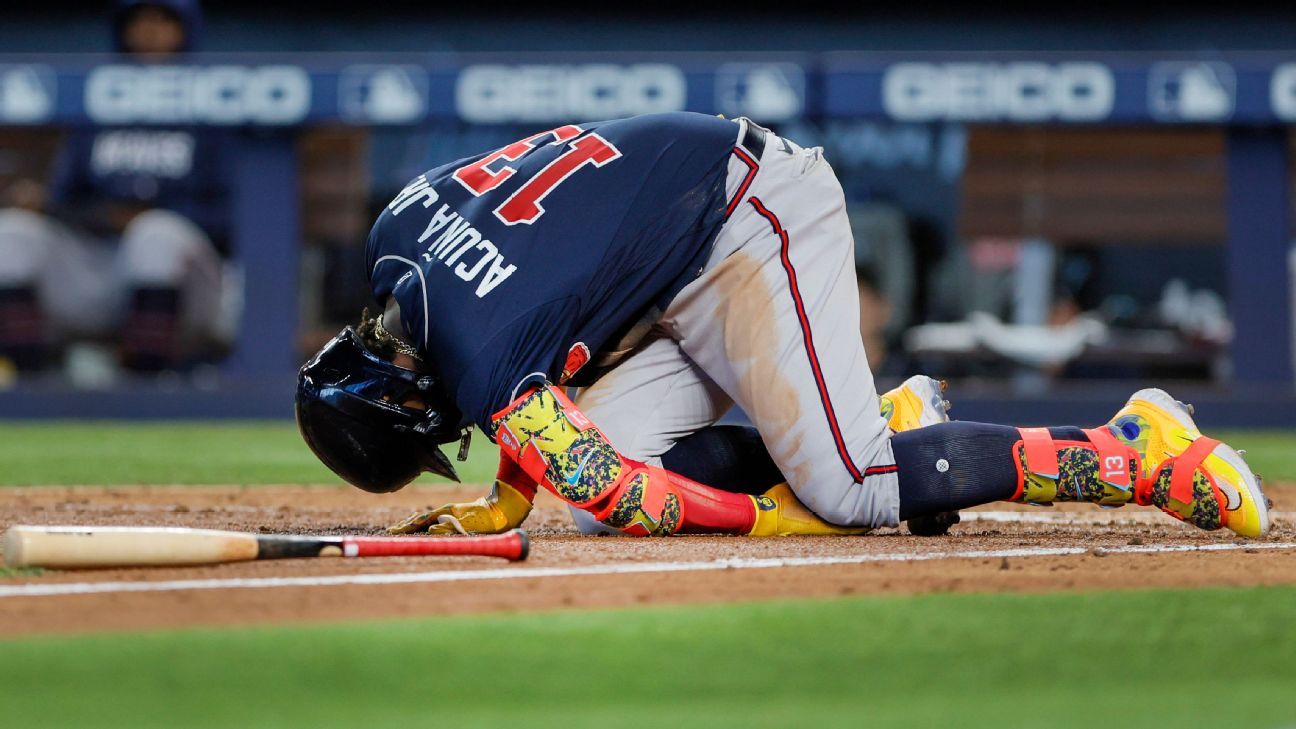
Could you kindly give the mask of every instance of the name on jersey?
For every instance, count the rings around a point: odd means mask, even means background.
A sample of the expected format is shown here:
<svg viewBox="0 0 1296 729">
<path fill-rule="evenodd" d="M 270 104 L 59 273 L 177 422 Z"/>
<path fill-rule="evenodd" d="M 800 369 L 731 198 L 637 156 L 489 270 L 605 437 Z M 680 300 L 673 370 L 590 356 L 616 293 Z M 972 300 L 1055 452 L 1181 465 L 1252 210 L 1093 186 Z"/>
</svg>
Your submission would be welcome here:
<svg viewBox="0 0 1296 729">
<path fill-rule="evenodd" d="M 91 168 L 96 175 L 109 175 L 117 173 L 144 174 L 174 179 L 180 179 L 190 174 L 193 164 L 195 141 L 191 134 L 181 131 L 153 131 L 141 129 L 104 131 L 95 137 L 91 157 Z"/>
<path fill-rule="evenodd" d="M 514 264 L 505 264 L 503 256 L 492 242 L 484 238 L 471 223 L 444 202 L 432 216 L 424 230 L 417 239 L 420 244 L 427 243 L 427 249 L 419 255 L 426 263 L 440 262 L 465 282 L 476 282 L 475 295 L 483 299 L 517 270 Z M 430 185 L 424 175 L 420 175 L 400 192 L 388 207 L 394 216 L 400 214 L 416 202 L 421 202 L 423 208 L 430 209 L 439 200 L 439 195 Z"/>
</svg>

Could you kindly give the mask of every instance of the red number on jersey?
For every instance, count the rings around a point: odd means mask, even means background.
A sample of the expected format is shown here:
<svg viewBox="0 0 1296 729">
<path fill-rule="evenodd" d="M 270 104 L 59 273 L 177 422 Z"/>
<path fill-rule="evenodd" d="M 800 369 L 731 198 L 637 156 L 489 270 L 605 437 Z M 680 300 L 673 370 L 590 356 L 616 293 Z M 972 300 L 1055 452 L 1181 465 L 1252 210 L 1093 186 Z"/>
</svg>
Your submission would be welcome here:
<svg viewBox="0 0 1296 729">
<path fill-rule="evenodd" d="M 622 156 L 617 148 L 597 134 L 591 134 L 570 143 L 570 148 L 527 181 L 493 212 L 506 225 L 533 224 L 545 211 L 540 202 L 568 177 L 587 164 L 600 167 Z M 536 148 L 538 141 L 550 135 L 555 138 L 548 145 L 561 144 L 579 135 L 581 131 L 578 126 L 570 125 L 532 136 L 509 145 L 457 170 L 452 176 L 476 197 L 496 188 L 515 174 L 517 170 L 505 165 L 495 172 L 488 166 L 501 160 L 515 161 Z"/>
<path fill-rule="evenodd" d="M 475 196 L 479 196 L 497 187 L 512 176 L 517 171 L 505 164 L 497 171 L 492 171 L 488 166 L 500 160 L 515 161 L 536 147 L 539 140 L 552 134 L 554 138 L 549 144 L 560 144 L 578 135 L 581 131 L 578 126 L 570 125 L 537 134 L 506 146 L 490 154 L 475 162 L 458 169 L 452 176 Z"/>
<path fill-rule="evenodd" d="M 570 143 L 570 149 L 554 160 L 521 187 L 495 210 L 495 215 L 507 225 L 534 223 L 545 211 L 540 202 L 566 179 L 586 164 L 592 164 L 596 169 L 620 157 L 622 152 L 597 134 L 591 134 Z"/>
</svg>

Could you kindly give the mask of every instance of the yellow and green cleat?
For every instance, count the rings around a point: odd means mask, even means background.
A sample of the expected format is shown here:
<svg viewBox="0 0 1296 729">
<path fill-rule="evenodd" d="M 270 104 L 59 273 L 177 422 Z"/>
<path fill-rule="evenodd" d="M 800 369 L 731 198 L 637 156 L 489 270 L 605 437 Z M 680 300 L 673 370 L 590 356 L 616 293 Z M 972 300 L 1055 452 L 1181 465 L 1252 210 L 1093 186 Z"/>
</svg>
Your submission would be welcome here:
<svg viewBox="0 0 1296 729">
<path fill-rule="evenodd" d="M 773 536 L 842 536 L 863 535 L 872 530 L 865 527 L 848 527 L 831 524 L 820 518 L 801 503 L 788 484 L 782 483 L 771 488 L 759 497 L 753 497 L 756 507 L 756 519 L 748 536 L 768 537 Z"/>
<path fill-rule="evenodd" d="M 899 386 L 880 396 L 880 411 L 893 432 L 902 432 L 949 421 L 948 411 L 951 403 L 944 399 L 944 392 L 947 386 L 945 382 L 923 375 L 915 375 L 910 377 Z"/>
<path fill-rule="evenodd" d="M 1236 449 L 1202 434 L 1193 420 L 1191 407 L 1176 400 L 1163 390 L 1151 388 L 1137 391 L 1105 427 L 1117 440 L 1139 452 L 1140 467 L 1133 500 L 1137 503 L 1156 506 L 1173 517 L 1207 530 L 1225 527 L 1243 537 L 1261 537 L 1268 531 L 1270 502 L 1263 494 L 1259 477 L 1252 472 Z"/>
</svg>

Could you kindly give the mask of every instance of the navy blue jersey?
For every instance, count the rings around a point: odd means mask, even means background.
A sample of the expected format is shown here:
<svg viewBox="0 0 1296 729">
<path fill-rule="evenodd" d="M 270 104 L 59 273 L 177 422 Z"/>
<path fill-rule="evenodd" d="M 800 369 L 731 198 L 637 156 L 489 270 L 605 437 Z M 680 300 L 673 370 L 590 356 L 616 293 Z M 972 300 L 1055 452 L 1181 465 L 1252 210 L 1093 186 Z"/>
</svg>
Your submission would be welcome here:
<svg viewBox="0 0 1296 729">
<path fill-rule="evenodd" d="M 400 306 L 404 326 L 467 419 L 489 431 L 489 416 L 505 406 L 527 381 L 560 381 L 570 353 L 597 352 L 649 312 L 661 309 L 698 274 L 725 217 L 725 172 L 739 129 L 737 123 L 700 114 L 672 113 L 560 127 L 491 152 L 430 170 L 410 183 L 379 216 L 368 238 L 367 258 L 371 289 L 379 302 L 394 294 Z"/>
</svg>

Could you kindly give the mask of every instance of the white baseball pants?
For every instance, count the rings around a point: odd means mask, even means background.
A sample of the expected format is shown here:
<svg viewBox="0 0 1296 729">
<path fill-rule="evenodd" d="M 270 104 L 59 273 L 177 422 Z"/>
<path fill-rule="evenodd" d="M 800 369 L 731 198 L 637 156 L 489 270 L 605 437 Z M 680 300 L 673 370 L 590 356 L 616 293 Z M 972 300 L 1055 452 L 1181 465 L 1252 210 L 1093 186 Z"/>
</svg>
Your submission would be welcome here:
<svg viewBox="0 0 1296 729">
<path fill-rule="evenodd" d="M 898 525 L 898 487 L 888 425 L 879 413 L 878 396 L 861 339 L 852 240 L 842 189 L 820 148 L 806 149 L 769 133 L 759 161 L 740 147 L 731 158 L 728 185 L 731 212 L 699 277 L 682 290 L 668 308 L 646 344 L 592 386 L 576 393 L 576 403 L 625 456 L 655 463 L 680 438 L 711 425 L 736 403 L 752 420 L 774 460 L 801 501 L 826 521 L 843 525 L 875 527 Z M 583 531 L 600 530 L 587 513 L 573 511 Z"/>
</svg>

